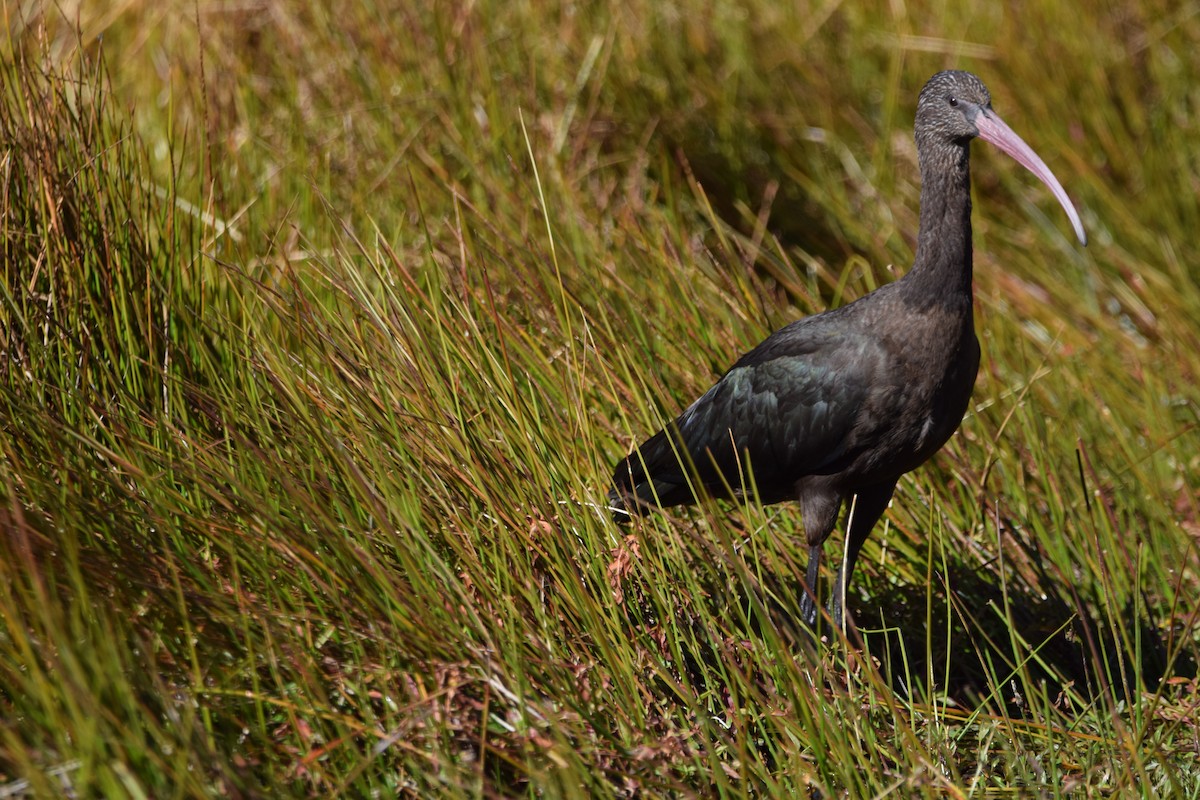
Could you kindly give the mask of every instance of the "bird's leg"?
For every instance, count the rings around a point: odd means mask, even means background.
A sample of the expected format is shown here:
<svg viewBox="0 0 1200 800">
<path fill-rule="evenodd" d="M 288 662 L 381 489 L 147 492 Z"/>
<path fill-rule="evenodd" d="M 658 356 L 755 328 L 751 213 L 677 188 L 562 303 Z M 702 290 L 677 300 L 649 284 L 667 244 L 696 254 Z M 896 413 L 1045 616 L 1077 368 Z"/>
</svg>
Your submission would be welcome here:
<svg viewBox="0 0 1200 800">
<path fill-rule="evenodd" d="M 800 603 L 801 618 L 815 632 L 819 607 L 817 600 L 822 546 L 836 525 L 842 503 L 841 495 L 830 483 L 826 477 L 801 480 L 797 486 L 797 497 L 801 506 L 805 537 L 809 547 L 809 561 Z"/>
<path fill-rule="evenodd" d="M 846 590 L 860 551 L 874 526 L 882 515 L 892 497 L 895 487 L 894 483 L 860 490 L 850 505 L 847 535 L 844 558 L 839 566 L 832 593 L 830 604 L 830 615 L 834 625 L 842 630 L 844 619 L 844 603 Z"/>
<path fill-rule="evenodd" d="M 809 559 L 805 582 L 800 600 L 800 606 L 801 616 L 805 624 L 811 627 L 815 627 L 818 605 L 818 584 L 822 544 L 809 546 Z"/>
</svg>

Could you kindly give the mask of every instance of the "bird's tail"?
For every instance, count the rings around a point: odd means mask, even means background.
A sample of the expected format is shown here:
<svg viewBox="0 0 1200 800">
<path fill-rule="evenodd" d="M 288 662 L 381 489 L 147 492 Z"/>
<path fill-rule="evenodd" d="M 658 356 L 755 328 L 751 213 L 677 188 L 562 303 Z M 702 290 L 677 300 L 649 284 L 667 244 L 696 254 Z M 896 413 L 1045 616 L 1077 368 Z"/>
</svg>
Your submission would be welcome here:
<svg viewBox="0 0 1200 800">
<path fill-rule="evenodd" d="M 641 516 L 655 506 L 647 499 L 654 496 L 646 483 L 639 485 L 634 483 L 627 469 L 627 462 L 623 461 L 618 466 L 615 472 L 613 482 L 616 487 L 607 494 L 608 508 L 616 522 L 623 523 L 630 521 L 634 516 Z"/>
<path fill-rule="evenodd" d="M 661 431 L 616 465 L 613 476 L 613 489 L 607 498 L 616 522 L 628 521 L 634 516 L 640 516 L 661 507 L 693 502 L 692 495 L 678 459 L 666 438 L 666 433 Z"/>
</svg>

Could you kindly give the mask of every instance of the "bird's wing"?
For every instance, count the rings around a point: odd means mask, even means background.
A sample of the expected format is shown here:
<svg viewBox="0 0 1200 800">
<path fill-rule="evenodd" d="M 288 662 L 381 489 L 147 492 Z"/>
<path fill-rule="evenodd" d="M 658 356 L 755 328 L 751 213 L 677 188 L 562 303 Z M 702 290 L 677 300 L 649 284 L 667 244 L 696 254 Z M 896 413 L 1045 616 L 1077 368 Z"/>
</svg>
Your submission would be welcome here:
<svg viewBox="0 0 1200 800">
<path fill-rule="evenodd" d="M 824 473 L 835 468 L 853 442 L 853 434 L 878 361 L 875 343 L 865 337 L 836 333 L 800 331 L 789 343 L 786 336 L 773 343 L 770 339 L 740 360 L 701 398 L 682 414 L 676 423 L 701 475 L 705 476 L 703 461 L 709 461 L 727 480 L 737 475 L 739 464 L 744 473 L 747 456 L 757 476 L 779 475 L 790 484 L 803 475 Z"/>
<path fill-rule="evenodd" d="M 617 468 L 616 485 L 634 491 L 641 500 L 650 501 L 651 487 L 664 505 L 690 500 L 684 464 L 690 459 L 700 484 L 713 494 L 726 494 L 726 486 L 739 494 L 752 468 L 757 488 L 764 500 L 783 499 L 801 476 L 834 472 L 853 452 L 862 407 L 884 355 L 881 345 L 870 336 L 847 332 L 834 325 L 811 324 L 820 318 L 809 318 L 780 330 L 742 358 L 670 426 L 647 441 Z"/>
</svg>

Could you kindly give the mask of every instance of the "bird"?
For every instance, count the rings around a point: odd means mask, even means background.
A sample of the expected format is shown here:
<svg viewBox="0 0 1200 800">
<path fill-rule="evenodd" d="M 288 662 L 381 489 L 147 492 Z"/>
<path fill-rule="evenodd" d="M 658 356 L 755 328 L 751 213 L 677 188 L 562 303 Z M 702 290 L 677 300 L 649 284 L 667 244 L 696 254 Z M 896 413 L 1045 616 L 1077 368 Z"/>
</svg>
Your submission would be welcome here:
<svg viewBox="0 0 1200 800">
<path fill-rule="evenodd" d="M 846 543 L 827 610 L 834 625 L 843 626 L 845 594 L 861 548 L 890 503 L 900 477 L 929 460 L 956 431 L 968 407 L 981 357 L 973 319 L 973 263 L 970 180 L 970 141 L 980 137 L 1016 160 L 1046 185 L 1064 209 L 1082 246 L 1088 244 L 1082 221 L 1064 189 L 1045 163 L 993 110 L 990 93 L 979 78 L 966 71 L 941 71 L 929 79 L 918 96 L 914 128 L 921 182 L 919 225 L 914 261 L 904 276 L 840 307 L 800 319 L 781 328 L 744 355 L 674 420 L 615 464 L 608 507 L 620 523 L 664 507 L 695 504 L 702 497 L 733 499 L 757 498 L 763 505 L 798 501 L 809 560 L 799 601 L 800 618 L 811 627 L 817 624 L 817 593 L 822 547 L 848 505 Z"/>
</svg>

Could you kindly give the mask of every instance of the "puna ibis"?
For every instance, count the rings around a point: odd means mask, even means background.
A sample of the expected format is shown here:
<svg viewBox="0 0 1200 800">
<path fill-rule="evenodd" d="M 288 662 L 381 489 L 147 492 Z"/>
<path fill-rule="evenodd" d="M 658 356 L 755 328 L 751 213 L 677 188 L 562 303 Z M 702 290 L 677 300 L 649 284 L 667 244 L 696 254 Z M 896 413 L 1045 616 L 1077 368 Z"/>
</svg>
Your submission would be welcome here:
<svg viewBox="0 0 1200 800">
<path fill-rule="evenodd" d="M 989 92 L 976 76 L 959 70 L 934 74 L 919 94 L 914 130 L 921 176 L 920 219 L 914 264 L 903 277 L 842 307 L 800 319 L 780 329 L 742 357 L 699 399 L 615 466 L 610 504 L 619 520 L 659 507 L 696 503 L 698 496 L 728 497 L 755 496 L 764 504 L 798 501 L 810 555 L 800 613 L 809 625 L 816 624 L 816 592 L 822 546 L 834 528 L 843 506 L 850 506 L 845 557 L 839 567 L 829 610 L 834 624 L 842 624 L 844 595 L 860 549 L 892 498 L 898 479 L 930 458 L 951 436 L 964 416 L 977 374 L 980 351 L 973 324 L 972 246 L 969 145 L 976 136 L 1002 149 L 1046 184 L 1065 210 L 1081 244 L 1087 245 L 1081 220 L 1058 180 L 1028 145 L 993 112 Z"/>
</svg>

